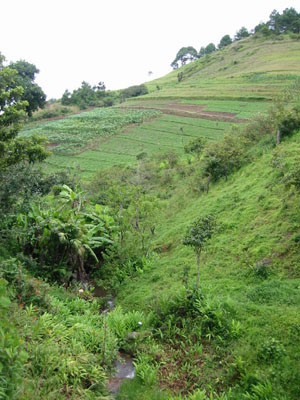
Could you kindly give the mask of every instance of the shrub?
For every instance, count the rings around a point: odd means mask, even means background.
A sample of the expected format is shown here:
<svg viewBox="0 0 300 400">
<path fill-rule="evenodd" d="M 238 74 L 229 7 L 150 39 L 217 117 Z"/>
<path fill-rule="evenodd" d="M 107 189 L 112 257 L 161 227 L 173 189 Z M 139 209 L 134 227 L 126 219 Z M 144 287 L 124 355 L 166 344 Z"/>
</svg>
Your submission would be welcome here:
<svg viewBox="0 0 300 400">
<path fill-rule="evenodd" d="M 266 341 L 265 341 L 259 349 L 258 354 L 258 358 L 259 360 L 267 362 L 278 361 L 284 356 L 285 356 L 286 352 L 283 346 L 279 341 L 274 338 L 270 338 Z"/>
<path fill-rule="evenodd" d="M 135 85 L 122 90 L 121 91 L 121 95 L 124 99 L 132 97 L 135 97 L 143 95 L 148 94 L 148 90 L 146 86 L 143 84 L 139 85 Z"/>
<path fill-rule="evenodd" d="M 229 310 L 226 304 L 222 304 L 208 298 L 202 294 L 201 290 L 197 289 L 183 289 L 175 295 L 172 299 L 164 300 L 155 308 L 154 323 L 157 329 L 157 335 L 161 336 L 168 339 L 187 334 L 197 340 L 201 337 L 205 337 L 209 340 L 218 336 L 224 338 L 229 337 L 231 332 L 231 326 L 228 320 L 228 317 L 232 310 Z"/>
<path fill-rule="evenodd" d="M 19 304 L 31 304 L 37 306 L 42 309 L 47 310 L 49 307 L 50 301 L 48 293 L 49 291 L 49 286 L 45 283 L 34 278 L 27 274 L 22 264 L 18 260 L 14 258 L 9 259 L 5 260 L 0 263 L 0 277 L 6 279 L 10 284 L 14 292 L 14 295 L 17 299 Z"/>
<path fill-rule="evenodd" d="M 232 173 L 241 167 L 242 164 L 245 159 L 243 146 L 241 142 L 238 138 L 231 136 L 225 136 L 222 142 L 212 144 L 210 147 L 208 147 L 204 155 L 204 174 L 211 177 L 213 181 L 216 181 L 222 177 L 226 178 Z"/>
<path fill-rule="evenodd" d="M 293 108 L 292 110 L 285 113 L 282 118 L 279 124 L 279 128 L 281 135 L 281 137 L 285 137 L 290 135 L 294 133 L 296 131 L 300 129 L 300 108 Z"/>
</svg>

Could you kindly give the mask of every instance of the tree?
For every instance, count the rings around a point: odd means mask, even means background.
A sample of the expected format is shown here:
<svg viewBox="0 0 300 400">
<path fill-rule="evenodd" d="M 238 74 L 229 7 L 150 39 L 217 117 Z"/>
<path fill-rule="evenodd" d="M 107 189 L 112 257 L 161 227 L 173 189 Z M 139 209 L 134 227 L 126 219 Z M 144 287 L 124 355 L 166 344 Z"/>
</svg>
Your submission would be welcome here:
<svg viewBox="0 0 300 400">
<path fill-rule="evenodd" d="M 71 93 L 66 89 L 61 99 L 61 104 L 64 105 L 70 105 L 72 101 L 71 100 Z"/>
<path fill-rule="evenodd" d="M 100 81 L 97 85 L 93 87 L 93 89 L 95 92 L 98 98 L 100 98 L 104 97 L 106 93 L 105 94 L 106 87 L 104 83 L 105 82 Z"/>
<path fill-rule="evenodd" d="M 181 65 L 185 65 L 187 61 L 192 61 L 198 58 L 198 54 L 196 50 L 191 46 L 187 46 L 189 47 L 182 47 L 178 52 L 174 60 L 171 65 L 173 69 L 177 69 L 179 65 L 178 62 L 181 62 Z"/>
<path fill-rule="evenodd" d="M 206 140 L 206 139 L 201 137 L 189 141 L 184 147 L 184 151 L 185 153 L 196 154 L 196 155 L 199 161 L 200 156 L 204 149 L 207 141 Z"/>
<path fill-rule="evenodd" d="M 215 50 L 216 52 L 216 48 L 214 44 L 215 43 L 209 43 L 205 48 L 205 55 L 207 55 L 213 53 Z"/>
<path fill-rule="evenodd" d="M 242 143 L 233 136 L 227 134 L 221 142 L 211 144 L 206 150 L 204 156 L 204 164 L 203 169 L 204 175 L 208 177 L 207 191 L 208 193 L 210 181 L 216 181 L 222 177 L 225 177 L 225 179 L 233 172 L 241 166 L 244 159 Z"/>
<path fill-rule="evenodd" d="M 284 10 L 281 15 L 277 10 L 273 10 L 269 18 L 270 18 L 267 24 L 269 26 L 270 30 L 277 34 L 284 33 L 290 31 L 294 33 L 300 33 L 300 14 L 295 9 L 291 7 Z"/>
<path fill-rule="evenodd" d="M 76 104 L 81 108 L 79 109 L 84 109 L 88 107 L 89 106 L 93 106 L 97 105 L 97 96 L 95 92 L 95 91 L 90 84 L 84 81 L 83 81 L 80 88 L 74 90 L 70 98 L 71 104 Z"/>
<path fill-rule="evenodd" d="M 255 33 L 260 33 L 264 36 L 266 37 L 271 35 L 272 31 L 269 29 L 268 25 L 264 23 L 261 23 L 256 26 L 255 25 L 254 32 Z"/>
<path fill-rule="evenodd" d="M 220 49 L 229 45 L 233 42 L 232 41 L 231 37 L 227 34 L 228 35 L 223 36 L 219 43 L 218 48 Z"/>
<path fill-rule="evenodd" d="M 179 72 L 177 75 L 178 82 L 181 82 L 183 78 L 183 72 Z"/>
<path fill-rule="evenodd" d="M 281 15 L 279 19 L 279 28 L 280 32 L 285 32 L 290 31 L 294 33 L 299 33 L 300 31 L 300 13 L 296 13 L 298 12 L 293 8 L 286 8 Z"/>
<path fill-rule="evenodd" d="M 45 150 L 44 145 L 44 139 L 36 136 L 29 138 L 17 137 L 28 106 L 28 102 L 22 99 L 24 91 L 23 86 L 17 85 L 18 75 L 17 70 L 3 66 L 4 58 L 0 53 L 0 170 L 4 170 L 10 166 L 18 163 L 22 161 L 26 161 L 32 163 L 44 160 L 48 154 Z"/>
<path fill-rule="evenodd" d="M 198 56 L 199 57 L 204 57 L 205 55 L 205 48 L 202 46 L 199 51 Z"/>
<path fill-rule="evenodd" d="M 104 99 L 106 96 L 106 91 L 105 93 L 106 88 L 104 82 L 101 81 L 96 85 L 92 87 L 89 83 L 83 81 L 80 88 L 76 89 L 71 93 L 66 89 L 61 99 L 61 103 L 64 105 L 77 105 L 79 108 L 84 109 L 90 106 L 104 105 Z"/>
<path fill-rule="evenodd" d="M 239 31 L 236 32 L 234 40 L 235 39 L 237 41 L 250 36 L 250 34 L 247 29 L 246 27 L 242 27 Z"/>
<path fill-rule="evenodd" d="M 208 215 L 203 217 L 200 217 L 189 226 L 185 235 L 182 240 L 182 244 L 192 247 L 196 255 L 197 263 L 197 273 L 196 288 L 198 289 L 199 285 L 200 273 L 200 257 L 201 253 L 205 247 L 206 243 L 210 240 L 214 232 L 215 228 L 215 221 L 214 216 Z"/>
<path fill-rule="evenodd" d="M 34 82 L 35 76 L 39 71 L 36 66 L 27 62 L 23 60 L 21 60 L 14 63 L 10 63 L 9 67 L 17 71 L 14 81 L 16 86 L 22 86 L 24 90 L 20 100 L 25 100 L 29 103 L 26 106 L 26 111 L 29 116 L 32 116 L 32 112 L 39 108 L 43 108 L 45 104 L 46 100 L 46 96 L 41 87 Z"/>
</svg>

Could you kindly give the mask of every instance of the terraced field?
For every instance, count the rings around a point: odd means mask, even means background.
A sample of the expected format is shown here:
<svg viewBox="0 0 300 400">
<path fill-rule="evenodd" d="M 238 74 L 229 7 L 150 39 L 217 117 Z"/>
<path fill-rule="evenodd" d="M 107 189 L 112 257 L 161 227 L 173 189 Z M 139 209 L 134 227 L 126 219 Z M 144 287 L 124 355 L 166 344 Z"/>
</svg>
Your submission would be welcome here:
<svg viewBox="0 0 300 400">
<path fill-rule="evenodd" d="M 200 118 L 215 121 L 221 121 L 235 123 L 239 123 L 246 122 L 247 119 L 260 112 L 265 112 L 270 106 L 270 102 L 255 101 L 247 102 L 243 101 L 207 100 L 179 100 L 175 101 L 155 99 L 146 101 L 141 98 L 140 101 L 136 101 L 131 103 L 126 103 L 121 107 L 128 109 L 149 109 L 158 110 L 166 114 L 171 114 L 186 117 Z"/>
<path fill-rule="evenodd" d="M 225 48 L 182 67 L 182 80 L 178 83 L 178 69 L 163 77 L 147 83 L 149 95 L 129 99 L 118 107 L 96 109 L 59 120 L 29 125 L 22 132 L 22 136 L 29 136 L 35 133 L 46 136 L 49 142 L 49 148 L 53 154 L 46 162 L 47 169 L 56 170 L 70 168 L 88 180 L 97 170 L 117 165 L 134 165 L 137 161 L 137 155 L 143 152 L 150 156 L 155 153 L 162 153 L 172 149 L 182 155 L 184 145 L 192 138 L 203 136 L 211 140 L 218 140 L 236 124 L 244 123 L 255 114 L 266 112 L 273 99 L 292 85 L 300 85 L 300 41 L 288 36 L 280 36 L 280 40 L 253 37 L 238 41 Z"/>
<path fill-rule="evenodd" d="M 169 150 L 173 150 L 183 155 L 183 147 L 191 139 L 202 136 L 210 140 L 218 140 L 223 137 L 224 133 L 230 129 L 232 123 L 206 120 L 194 118 L 186 118 L 170 115 L 162 115 L 152 120 L 136 126 L 132 126 L 112 136 L 107 140 L 98 143 L 94 147 L 78 153 L 71 156 L 66 154 L 53 154 L 47 161 L 48 169 L 55 170 L 69 168 L 83 177 L 88 179 L 100 169 L 106 168 L 116 165 L 131 165 L 137 163 L 137 155 L 143 152 L 149 155 L 159 153 L 163 153 Z"/>
<path fill-rule="evenodd" d="M 46 137 L 49 142 L 49 150 L 53 153 L 46 161 L 46 168 L 50 171 L 69 169 L 78 174 L 85 179 L 91 178 L 98 170 L 116 165 L 132 165 L 136 163 L 138 154 L 145 153 L 149 156 L 159 153 L 164 153 L 171 150 L 183 155 L 184 145 L 194 138 L 205 137 L 209 141 L 221 139 L 225 133 L 230 131 L 233 124 L 242 123 L 248 118 L 258 112 L 265 111 L 269 106 L 269 102 L 211 101 L 202 101 L 184 100 L 180 102 L 163 101 L 155 104 L 151 102 L 136 103 L 132 109 L 113 108 L 109 109 L 97 109 L 68 117 L 61 120 L 29 125 L 20 133 L 24 136 L 29 136 L 35 133 Z"/>
<path fill-rule="evenodd" d="M 254 36 L 236 42 L 207 56 L 183 66 L 180 70 L 176 70 L 159 79 L 146 83 L 150 93 L 142 98 L 146 101 L 167 99 L 172 100 L 178 99 L 207 100 L 233 100 L 254 101 L 259 100 L 268 101 L 273 99 L 283 90 L 297 79 L 300 79 L 300 70 L 299 66 L 300 54 L 300 41 L 287 35 L 268 39 Z M 182 72 L 182 80 L 178 82 L 178 71 Z"/>
<path fill-rule="evenodd" d="M 21 136 L 27 137 L 36 134 L 46 137 L 50 143 L 51 149 L 54 154 L 69 155 L 73 155 L 83 151 L 90 147 L 101 143 L 114 135 L 123 128 L 131 124 L 138 124 L 150 118 L 158 116 L 158 112 L 149 110 L 145 111 L 141 110 L 122 110 L 110 108 L 99 108 L 88 112 L 84 112 L 70 116 L 61 120 L 56 120 L 44 123 L 29 125 L 22 130 Z"/>
</svg>

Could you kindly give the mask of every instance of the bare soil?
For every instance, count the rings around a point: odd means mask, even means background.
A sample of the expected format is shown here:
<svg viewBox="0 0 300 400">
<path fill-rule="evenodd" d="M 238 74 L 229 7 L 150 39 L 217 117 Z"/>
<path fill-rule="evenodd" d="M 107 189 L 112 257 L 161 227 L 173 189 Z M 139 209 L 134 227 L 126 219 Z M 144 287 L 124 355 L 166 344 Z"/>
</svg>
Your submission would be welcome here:
<svg viewBox="0 0 300 400">
<path fill-rule="evenodd" d="M 149 103 L 146 105 L 131 105 L 122 108 L 133 109 L 149 109 L 149 108 L 161 111 L 165 114 L 170 114 L 184 117 L 205 119 L 214 121 L 218 121 L 238 123 L 246 122 L 248 119 L 237 118 L 235 113 L 223 112 L 207 111 L 203 109 L 207 106 L 205 105 L 181 104 L 176 102 L 172 102 L 165 105 L 157 105 Z"/>
</svg>

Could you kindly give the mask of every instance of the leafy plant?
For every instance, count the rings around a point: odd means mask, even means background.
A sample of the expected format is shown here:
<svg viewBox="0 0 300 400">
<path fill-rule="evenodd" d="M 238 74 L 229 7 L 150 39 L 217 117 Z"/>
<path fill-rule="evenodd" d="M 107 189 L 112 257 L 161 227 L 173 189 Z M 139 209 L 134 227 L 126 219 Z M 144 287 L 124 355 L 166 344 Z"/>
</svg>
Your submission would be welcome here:
<svg viewBox="0 0 300 400">
<path fill-rule="evenodd" d="M 258 359 L 267 362 L 277 361 L 281 359 L 286 353 L 284 348 L 282 344 L 277 340 L 274 338 L 270 338 L 262 344 L 259 350 L 258 357 Z"/>
<path fill-rule="evenodd" d="M 1 278 L 0 279 L 0 398 L 4 400 L 11 400 L 18 399 L 18 389 L 21 382 L 23 367 L 24 369 L 24 363 L 27 359 L 28 355 L 24 348 L 13 321 L 10 317 L 12 310 L 12 306 L 7 286 L 7 281 Z"/>
<path fill-rule="evenodd" d="M 147 354 L 143 354 L 139 353 L 134 363 L 134 365 L 136 369 L 136 373 L 137 377 L 141 380 L 144 385 L 149 386 L 154 386 L 157 382 L 157 366 L 154 365 L 151 361 L 151 357 L 147 356 Z"/>
<path fill-rule="evenodd" d="M 99 261 L 95 251 L 100 253 L 113 242 L 109 237 L 110 230 L 114 219 L 102 216 L 102 208 L 100 207 L 89 210 L 84 208 L 85 201 L 81 195 L 75 192 L 65 184 L 61 189 L 60 193 L 55 201 L 47 208 L 37 204 L 33 205 L 28 215 L 18 215 L 18 224 L 22 230 L 19 235 L 19 239 L 23 246 L 25 253 L 30 254 L 35 258 L 38 258 L 39 262 L 57 265 L 58 263 L 64 268 L 69 268 L 70 274 L 76 273 L 78 279 L 83 280 L 86 276 L 85 262 L 90 256 L 94 263 Z M 55 279 L 55 275 L 49 278 Z"/>
</svg>

